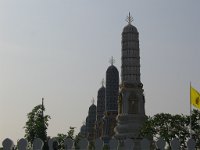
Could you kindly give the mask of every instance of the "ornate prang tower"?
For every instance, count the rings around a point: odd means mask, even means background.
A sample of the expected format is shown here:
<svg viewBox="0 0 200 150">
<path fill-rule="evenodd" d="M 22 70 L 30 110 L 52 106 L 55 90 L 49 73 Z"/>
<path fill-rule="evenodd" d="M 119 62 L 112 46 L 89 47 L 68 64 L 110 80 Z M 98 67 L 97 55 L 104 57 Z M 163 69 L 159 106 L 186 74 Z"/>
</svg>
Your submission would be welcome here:
<svg viewBox="0 0 200 150">
<path fill-rule="evenodd" d="M 118 113 L 118 105 L 117 100 L 118 102 L 119 86 L 119 73 L 116 67 L 113 65 L 114 61 L 113 57 L 112 56 L 110 63 L 111 61 L 111 65 L 108 68 L 106 72 L 106 95 L 105 110 L 105 114 L 103 119 L 104 123 L 103 128 L 103 138 L 105 144 L 106 142 L 106 145 L 114 134 L 114 129 L 116 125 L 116 117 Z"/>
<path fill-rule="evenodd" d="M 90 141 L 93 141 L 95 138 L 95 130 L 96 114 L 96 105 L 94 105 L 94 98 L 92 101 L 92 104 L 89 108 L 88 115 L 86 119 L 86 132 L 87 136 L 86 134 L 88 141 L 92 142 Z"/>
<path fill-rule="evenodd" d="M 97 101 L 97 111 L 96 116 L 97 114 L 96 119 L 96 126 L 95 124 L 96 136 L 94 137 L 98 138 L 102 137 L 103 129 L 103 118 L 105 110 L 105 91 L 104 82 L 104 78 L 102 81 L 102 87 L 98 90 Z"/>
<path fill-rule="evenodd" d="M 86 138 L 86 132 L 87 134 L 86 129 L 86 125 L 84 121 L 83 124 L 80 129 L 79 136 L 83 137 L 81 138 Z"/>
<path fill-rule="evenodd" d="M 119 97 L 118 102 L 118 107 L 117 126 L 115 129 L 115 137 L 122 140 L 128 138 L 134 139 L 135 145 L 137 150 L 141 148 L 137 147 L 139 146 L 138 142 L 140 142 L 139 131 L 143 124 L 146 118 L 144 105 L 145 103 L 145 98 L 143 92 L 143 85 L 140 80 L 140 59 L 139 38 L 139 34 L 136 27 L 131 24 L 133 20 L 132 15 L 131 17 L 129 12 L 129 16 L 127 18 L 128 25 L 124 27 L 122 34 L 122 42 L 121 40 L 122 48 L 122 52 L 121 50 L 122 55 L 121 59 L 122 63 L 121 68 L 121 81 Z"/>
</svg>

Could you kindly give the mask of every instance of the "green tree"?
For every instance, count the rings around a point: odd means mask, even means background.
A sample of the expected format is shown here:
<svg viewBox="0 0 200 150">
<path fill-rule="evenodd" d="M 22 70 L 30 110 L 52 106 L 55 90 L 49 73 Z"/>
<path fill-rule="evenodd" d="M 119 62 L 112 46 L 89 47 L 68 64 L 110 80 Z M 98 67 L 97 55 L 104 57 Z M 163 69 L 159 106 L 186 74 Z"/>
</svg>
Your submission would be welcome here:
<svg viewBox="0 0 200 150">
<path fill-rule="evenodd" d="M 80 140 L 84 138 L 85 137 L 80 134 L 79 134 L 75 136 L 74 141 L 75 149 L 78 149 L 76 150 L 80 149 L 79 145 L 78 144 Z"/>
<path fill-rule="evenodd" d="M 191 132 L 192 138 L 193 138 L 195 139 L 197 148 L 200 148 L 200 111 L 194 109 L 192 112 L 191 119 L 192 124 L 191 127 Z M 190 116 L 187 116 L 187 120 L 186 122 L 189 127 L 190 124 Z"/>
<path fill-rule="evenodd" d="M 31 112 L 27 114 L 28 120 L 24 128 L 25 128 L 25 137 L 28 141 L 31 147 L 33 143 L 33 140 L 36 138 L 40 138 L 44 143 L 44 148 L 45 150 L 48 149 L 47 138 L 47 132 L 48 122 L 50 118 L 49 114 L 44 116 L 43 113 L 45 110 L 45 108 L 42 103 L 42 105 L 39 105 L 35 106 Z"/>
<path fill-rule="evenodd" d="M 70 125 L 68 132 L 67 133 L 67 138 L 72 138 L 70 139 L 74 140 L 75 136 L 74 137 L 75 127 L 71 127 Z"/>
<path fill-rule="evenodd" d="M 65 134 L 58 133 L 56 138 L 58 142 L 58 146 L 60 150 L 64 150 L 65 149 L 64 145 L 64 141 L 67 137 L 67 135 Z"/>
<path fill-rule="evenodd" d="M 168 143 L 169 149 L 170 147 L 170 142 L 174 137 L 178 138 L 181 144 L 182 149 L 186 148 L 186 142 L 189 137 L 190 139 L 190 115 L 182 115 L 176 114 L 178 115 L 173 115 L 165 113 L 159 113 L 161 114 L 157 114 L 152 117 L 148 117 L 147 121 L 146 121 L 141 129 L 140 134 L 143 137 L 147 137 L 147 138 L 156 140 L 160 137 L 161 137 Z M 191 117 L 191 124 L 192 122 L 191 128 L 192 126 L 191 134 L 193 139 L 195 139 L 196 143 L 196 148 L 200 148 L 200 111 L 194 109 L 192 112 Z"/>
<path fill-rule="evenodd" d="M 170 146 L 171 148 L 170 142 L 173 138 L 177 137 L 180 140 L 182 147 L 185 147 L 186 139 L 188 138 L 189 134 L 188 130 L 187 117 L 183 115 L 173 115 L 166 113 L 159 113 L 161 114 L 157 114 L 152 117 L 148 117 L 147 121 L 144 124 L 140 132 L 141 136 L 156 140 L 160 137 L 162 137 L 167 143 L 170 149 Z"/>
<path fill-rule="evenodd" d="M 58 142 L 58 145 L 59 149 L 64 150 L 65 149 L 64 146 L 64 140 L 67 138 L 72 138 L 70 139 L 75 140 L 74 132 L 76 131 L 74 131 L 75 127 L 72 127 L 70 126 L 68 131 L 67 134 L 60 134 L 62 133 L 57 134 L 57 137 L 56 138 Z"/>
</svg>

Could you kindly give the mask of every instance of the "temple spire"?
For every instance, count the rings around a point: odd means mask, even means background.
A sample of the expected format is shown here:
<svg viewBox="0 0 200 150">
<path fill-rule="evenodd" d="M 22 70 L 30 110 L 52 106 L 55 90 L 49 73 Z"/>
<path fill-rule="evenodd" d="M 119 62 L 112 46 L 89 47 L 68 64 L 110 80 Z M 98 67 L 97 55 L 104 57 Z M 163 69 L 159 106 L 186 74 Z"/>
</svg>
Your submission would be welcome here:
<svg viewBox="0 0 200 150">
<path fill-rule="evenodd" d="M 126 19 L 126 22 L 127 20 L 128 24 L 132 24 L 130 23 L 133 22 L 133 18 L 130 14 L 130 11 L 129 14 Z"/>
</svg>

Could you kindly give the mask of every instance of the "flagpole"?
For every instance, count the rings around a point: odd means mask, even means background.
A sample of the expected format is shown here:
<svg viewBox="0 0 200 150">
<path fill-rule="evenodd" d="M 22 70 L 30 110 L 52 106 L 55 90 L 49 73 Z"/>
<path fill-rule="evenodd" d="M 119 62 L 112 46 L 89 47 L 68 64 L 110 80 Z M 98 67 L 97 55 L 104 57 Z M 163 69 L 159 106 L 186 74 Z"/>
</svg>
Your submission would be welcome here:
<svg viewBox="0 0 200 150">
<path fill-rule="evenodd" d="M 190 129 L 189 134 L 190 132 L 190 138 L 192 137 L 192 133 L 191 135 L 192 129 L 192 121 L 191 116 L 192 112 L 191 99 L 191 81 L 190 83 Z"/>
</svg>

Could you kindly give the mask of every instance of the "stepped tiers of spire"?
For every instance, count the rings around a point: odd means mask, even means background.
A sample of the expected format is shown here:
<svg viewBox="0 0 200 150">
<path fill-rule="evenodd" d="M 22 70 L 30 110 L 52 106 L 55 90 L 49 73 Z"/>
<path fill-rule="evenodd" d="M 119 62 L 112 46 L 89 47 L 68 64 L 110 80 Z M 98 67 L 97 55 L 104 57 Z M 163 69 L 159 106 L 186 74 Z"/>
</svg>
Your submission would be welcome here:
<svg viewBox="0 0 200 150">
<path fill-rule="evenodd" d="M 136 27 L 129 23 L 128 25 L 124 27 L 122 34 L 122 43 L 121 41 L 122 46 L 122 50 L 121 54 L 122 54 L 121 58 L 122 62 L 121 69 L 121 79 L 122 83 L 140 84 L 140 65 L 139 46 L 139 34 Z"/>
<path fill-rule="evenodd" d="M 90 142 L 95 138 L 99 138 L 103 139 L 104 143 L 108 144 L 109 140 L 114 136 L 115 138 L 119 139 L 122 144 L 124 139 L 130 138 L 134 140 L 135 147 L 134 150 L 140 150 L 140 140 L 142 139 L 139 135 L 140 128 L 142 127 L 144 122 L 146 118 L 145 111 L 145 98 L 143 92 L 143 85 L 140 80 L 140 60 L 139 37 L 138 29 L 131 24 L 133 20 L 129 12 L 129 16 L 127 18 L 128 25 L 124 27 L 122 34 L 121 63 L 121 80 L 120 91 L 119 88 L 119 73 L 116 67 L 113 65 L 114 61 L 113 56 L 111 60 L 111 64 L 108 68 L 106 72 L 106 87 L 103 86 L 99 89 L 97 99 L 97 107 L 93 104 L 90 106 L 88 116 L 86 120 L 86 136 Z M 85 125 L 81 130 L 84 135 L 85 133 Z"/>
<path fill-rule="evenodd" d="M 117 103 L 118 99 L 119 87 L 119 73 L 116 67 L 112 64 L 108 67 L 108 68 L 106 72 L 106 112 L 108 112 L 112 111 L 117 112 L 118 108 L 118 104 Z"/>
<path fill-rule="evenodd" d="M 128 25 L 124 27 L 122 34 L 122 47 L 121 54 L 122 52 L 121 62 L 122 60 L 121 69 L 121 78 L 122 84 L 120 85 L 120 89 L 118 103 L 118 108 L 117 125 L 115 129 L 115 137 L 120 140 L 128 138 L 132 138 L 135 142 L 135 146 L 134 150 L 138 150 L 141 149 L 139 145 L 141 137 L 139 135 L 140 128 L 142 127 L 145 120 L 146 119 L 145 110 L 144 103 L 145 105 L 145 98 L 143 92 L 143 86 L 140 80 L 140 59 L 139 38 L 139 34 L 136 27 L 134 27 L 131 23 L 132 18 L 129 13 L 128 21 Z"/>
<path fill-rule="evenodd" d="M 97 112 L 95 127 L 96 133 L 95 137 L 98 138 L 102 137 L 103 133 L 103 118 L 105 110 L 105 90 L 106 90 L 103 84 L 102 83 L 102 87 L 98 90 L 97 99 Z"/>
<path fill-rule="evenodd" d="M 102 87 L 98 90 L 97 99 L 97 121 L 100 121 L 103 117 L 105 110 L 105 90 L 106 90 L 103 84 Z"/>
<path fill-rule="evenodd" d="M 80 129 L 79 135 L 82 137 L 86 137 L 86 133 L 87 133 L 86 129 L 86 125 L 84 124 L 83 124 Z"/>
<path fill-rule="evenodd" d="M 89 108 L 88 117 L 86 119 L 86 136 L 90 142 L 91 141 L 95 138 L 95 128 L 94 128 L 96 120 L 96 105 L 92 104 Z"/>
<path fill-rule="evenodd" d="M 119 85 L 119 73 L 116 67 L 113 64 L 114 60 L 112 57 L 111 64 L 108 68 L 106 72 L 106 97 L 105 110 L 105 114 L 103 118 L 103 135 L 102 139 L 104 140 L 104 143 L 108 144 L 108 143 L 111 138 L 115 133 L 114 134 L 114 129 L 116 125 L 116 117 L 118 113 L 118 103 Z"/>
</svg>

